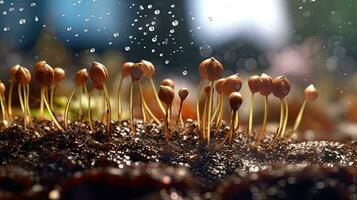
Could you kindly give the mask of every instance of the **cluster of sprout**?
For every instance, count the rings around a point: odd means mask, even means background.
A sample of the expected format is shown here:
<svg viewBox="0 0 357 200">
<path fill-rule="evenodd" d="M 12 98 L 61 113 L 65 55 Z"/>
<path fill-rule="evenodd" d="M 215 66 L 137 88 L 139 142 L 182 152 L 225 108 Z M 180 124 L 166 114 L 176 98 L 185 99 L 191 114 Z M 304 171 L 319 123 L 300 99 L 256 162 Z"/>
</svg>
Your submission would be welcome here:
<svg viewBox="0 0 357 200">
<path fill-rule="evenodd" d="M 205 139 L 210 144 L 212 128 L 216 126 L 215 137 L 223 123 L 225 97 L 228 98 L 231 111 L 228 131 L 221 144 L 227 143 L 232 144 L 233 139 L 239 127 L 239 118 L 238 111 L 244 100 L 240 92 L 242 81 L 237 73 L 223 78 L 224 67 L 220 62 L 213 57 L 205 60 L 198 66 L 201 79 L 197 93 L 197 122 L 201 138 Z M 111 118 L 112 112 L 111 103 L 107 87 L 107 83 L 109 75 L 105 65 L 94 61 L 89 69 L 80 69 L 75 75 L 74 80 L 76 85 L 71 94 L 65 107 L 63 126 L 58 120 L 54 111 L 55 88 L 65 77 L 65 71 L 60 68 L 53 68 L 45 61 L 39 61 L 34 66 L 34 72 L 35 78 L 41 89 L 39 119 L 44 119 L 44 107 L 45 105 L 52 120 L 60 132 L 69 129 L 69 111 L 72 100 L 78 90 L 80 90 L 78 115 L 81 122 L 83 118 L 83 103 L 81 98 L 84 94 L 88 99 L 88 119 L 90 130 L 95 131 L 91 110 L 91 97 L 94 90 L 100 91 L 105 101 L 105 107 L 103 115 L 103 121 L 106 126 L 106 133 L 110 137 L 111 129 Z M 138 87 L 140 92 L 140 105 L 144 123 L 152 121 L 163 124 L 165 137 L 169 141 L 172 137 L 171 123 L 172 115 L 172 110 L 175 94 L 175 82 L 170 79 L 163 79 L 157 92 L 153 78 L 155 67 L 151 62 L 143 60 L 137 63 L 127 62 L 121 66 L 121 76 L 118 88 L 117 100 L 118 106 L 117 115 L 119 121 L 123 120 L 123 95 L 122 86 L 125 79 L 130 77 L 129 102 L 129 120 L 132 134 L 134 132 L 133 95 L 134 87 Z M 279 125 L 274 138 L 273 143 L 284 137 L 286 131 L 288 119 L 288 105 L 286 99 L 291 87 L 287 77 L 279 76 L 274 79 L 265 73 L 249 77 L 248 84 L 251 94 L 247 132 L 248 136 L 253 134 L 253 120 L 254 98 L 258 93 L 264 97 L 264 118 L 261 127 L 256 136 L 256 145 L 260 145 L 265 135 L 268 118 L 268 96 L 271 94 L 280 99 L 281 108 Z M 6 86 L 0 81 L 0 101 L 3 126 L 8 127 L 14 119 L 12 109 L 13 86 L 18 85 L 18 95 L 23 116 L 25 130 L 31 125 L 32 121 L 29 103 L 29 86 L 32 76 L 28 69 L 19 65 L 15 65 L 10 70 L 11 77 L 10 84 L 10 89 L 7 103 L 5 97 Z M 296 132 L 300 124 L 304 110 L 308 102 L 317 99 L 317 89 L 311 84 L 304 90 L 305 98 L 294 124 L 292 132 Z M 189 93 L 188 88 L 180 88 L 178 92 L 180 103 L 175 125 L 183 124 L 182 106 Z M 149 104 L 145 101 L 141 80 L 147 78 L 155 95 L 154 99 Z M 165 117 L 161 122 L 157 114 L 153 112 L 151 106 L 158 106 Z M 89 92 L 87 85 L 89 78 L 92 82 L 93 87 Z M 200 107 L 199 98 L 205 97 L 204 107 Z M 213 101 L 216 95 L 217 100 Z"/>
</svg>

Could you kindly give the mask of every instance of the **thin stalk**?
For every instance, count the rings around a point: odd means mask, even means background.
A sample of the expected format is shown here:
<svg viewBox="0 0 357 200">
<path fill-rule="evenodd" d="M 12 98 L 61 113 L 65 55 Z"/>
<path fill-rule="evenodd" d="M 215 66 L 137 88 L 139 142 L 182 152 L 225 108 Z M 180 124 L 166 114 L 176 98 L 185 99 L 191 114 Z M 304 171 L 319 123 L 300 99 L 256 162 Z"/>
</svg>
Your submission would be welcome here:
<svg viewBox="0 0 357 200">
<path fill-rule="evenodd" d="M 93 120 L 92 118 L 91 105 L 92 91 L 90 91 L 90 93 L 88 95 L 88 115 L 89 125 L 92 132 L 94 132 Z M 86 86 L 85 87 L 85 91 L 87 91 Z"/>
<path fill-rule="evenodd" d="M 252 130 L 253 121 L 254 109 L 254 93 L 251 93 L 250 104 L 249 118 L 248 127 L 248 132 L 247 130 L 248 135 L 251 134 Z"/>
<path fill-rule="evenodd" d="M 200 94 L 202 86 L 204 82 L 204 80 L 200 80 L 199 86 L 197 90 L 196 106 L 197 123 L 200 127 L 200 129 L 202 128 L 200 118 L 200 107 L 199 102 L 200 104 L 199 100 L 200 102 Z"/>
<path fill-rule="evenodd" d="M 2 120 L 5 127 L 8 127 L 8 119 L 6 110 L 4 101 L 4 97 L 5 96 L 1 95 L 0 100 L 1 107 L 3 119 Z"/>
<path fill-rule="evenodd" d="M 218 118 L 219 111 L 221 98 L 219 97 L 223 94 L 217 94 L 216 107 L 214 111 L 214 113 L 211 120 L 211 123 L 213 123 L 216 118 Z"/>
<path fill-rule="evenodd" d="M 176 121 L 176 123 L 174 124 L 178 125 L 178 121 L 180 120 L 182 124 L 182 114 L 181 114 L 183 102 L 182 100 L 180 103 L 180 105 L 177 118 Z"/>
<path fill-rule="evenodd" d="M 134 124 L 133 109 L 133 84 L 131 81 L 130 88 L 129 104 L 129 109 L 130 121 L 131 131 L 133 135 L 134 133 Z"/>
<path fill-rule="evenodd" d="M 147 112 L 147 113 L 155 122 L 159 124 L 160 122 L 160 120 L 157 120 L 159 119 L 155 116 L 146 103 L 145 99 L 143 97 L 143 103 L 144 107 Z M 140 82 L 139 85 L 139 89 L 142 96 L 143 96 L 143 92 L 142 87 Z"/>
<path fill-rule="evenodd" d="M 47 98 L 44 98 L 44 102 L 47 108 L 48 112 L 49 112 L 52 119 L 59 130 L 63 132 L 64 130 L 58 121 L 56 116 L 54 112 L 51 108 L 49 102 L 48 103 Z M 46 88 L 45 93 L 48 93 L 48 91 Z"/>
<path fill-rule="evenodd" d="M 151 86 L 154 92 L 157 103 L 158 103 L 161 110 L 163 114 L 165 114 L 165 110 L 164 106 L 163 106 L 161 101 L 160 100 L 158 96 L 157 90 L 156 90 L 154 82 L 152 78 L 151 77 L 149 78 Z"/>
<path fill-rule="evenodd" d="M 26 86 L 26 95 L 27 109 L 28 114 L 27 115 L 29 122 L 30 124 L 32 121 L 31 112 L 29 104 L 29 100 L 30 86 L 28 83 Z"/>
<path fill-rule="evenodd" d="M 27 129 L 28 125 L 28 119 L 27 114 L 28 116 L 27 103 L 26 99 L 27 95 L 26 92 L 26 88 L 25 86 L 21 86 L 23 94 L 23 98 L 24 102 L 23 100 L 24 110 L 24 124 L 25 130 Z"/>
<path fill-rule="evenodd" d="M 41 91 L 40 94 L 41 92 L 40 96 L 41 94 L 40 99 L 40 118 L 42 118 L 43 120 L 44 116 L 44 97 L 45 99 L 44 89 L 45 88 L 41 87 Z"/>
<path fill-rule="evenodd" d="M 18 91 L 20 104 L 23 114 L 25 112 L 24 107 L 24 100 L 22 96 L 21 86 L 19 83 L 18 87 Z"/>
<path fill-rule="evenodd" d="M 280 134 L 280 138 L 283 138 L 284 136 L 287 125 L 288 119 L 288 104 L 285 98 L 284 97 L 283 101 L 285 108 L 285 116 L 283 125 L 282 130 Z"/>
<path fill-rule="evenodd" d="M 307 99 L 306 101 L 305 99 L 301 107 L 297 117 L 294 124 L 293 131 L 294 132 L 296 132 L 298 129 L 301 122 L 302 117 L 307 103 Z"/>
<path fill-rule="evenodd" d="M 55 89 L 55 85 L 51 85 L 50 92 L 50 105 L 53 110 L 54 108 L 54 99 Z"/>
<path fill-rule="evenodd" d="M 165 113 L 165 132 L 166 140 L 170 139 L 169 138 L 169 106 L 167 106 Z"/>
<path fill-rule="evenodd" d="M 79 112 L 78 114 L 79 120 L 80 121 L 84 120 L 83 119 L 83 113 L 82 100 L 83 90 L 80 90 L 80 93 L 78 97 L 79 105 L 79 111 L 78 109 Z"/>
<path fill-rule="evenodd" d="M 283 122 L 285 117 L 284 114 L 285 107 L 282 99 L 280 99 L 280 116 L 278 130 L 277 128 L 276 134 L 273 140 L 272 144 L 273 144 L 279 139 L 281 131 L 282 131 Z"/>
<path fill-rule="evenodd" d="M 230 130 L 229 134 L 230 132 L 229 137 L 229 142 L 230 146 L 232 146 L 233 136 L 235 133 L 235 129 L 236 131 L 235 127 L 236 121 L 237 111 L 233 111 L 232 116 L 232 121 L 230 125 Z"/>
<path fill-rule="evenodd" d="M 215 136 L 218 132 L 220 127 L 221 127 L 223 115 L 223 103 L 224 97 L 225 96 L 221 95 L 220 100 L 220 102 L 218 114 L 216 124 L 217 129 L 216 130 L 214 134 Z"/>
<path fill-rule="evenodd" d="M 146 123 L 147 121 L 147 115 L 144 105 L 143 101 L 145 101 L 143 96 L 140 90 L 140 105 L 142 113 L 143 118 L 143 122 Z"/>
<path fill-rule="evenodd" d="M 232 109 L 231 114 L 230 123 L 229 128 L 230 126 L 228 134 L 224 137 L 223 141 L 221 142 L 219 146 L 222 147 L 227 140 L 230 140 L 232 132 L 234 131 L 234 119 L 235 119 L 234 115 L 234 111 Z"/>
<path fill-rule="evenodd" d="M 66 103 L 64 115 L 64 125 L 65 129 L 68 129 L 68 117 L 70 105 L 72 101 L 72 99 L 77 89 L 77 87 L 75 87 L 71 94 L 67 103 Z"/>
<path fill-rule="evenodd" d="M 210 143 L 210 139 L 211 123 L 212 108 L 213 100 L 213 93 L 214 85 L 214 81 L 211 81 L 211 85 L 210 89 L 209 100 L 208 110 L 207 117 L 207 132 L 208 146 Z"/>
<path fill-rule="evenodd" d="M 106 99 L 107 108 L 106 112 L 107 116 L 107 132 L 108 136 L 110 136 L 111 120 L 111 107 L 109 94 L 107 88 L 105 84 L 103 84 L 104 94 L 104 95 Z"/>
<path fill-rule="evenodd" d="M 264 137 L 267 123 L 268 113 L 268 96 L 264 96 L 264 115 L 263 124 L 258 136 L 257 143 L 258 144 L 260 143 L 263 138 Z"/>
<path fill-rule="evenodd" d="M 208 104 L 208 100 L 206 97 L 205 102 L 203 113 L 203 116 L 201 128 L 201 132 L 204 139 L 206 139 L 206 126 L 205 128 L 206 124 L 206 120 L 207 110 Z"/>
<path fill-rule="evenodd" d="M 12 96 L 13 92 L 14 80 L 11 79 L 10 82 L 9 94 L 8 99 L 8 108 L 9 120 L 12 120 L 13 116 L 12 109 Z"/>
<path fill-rule="evenodd" d="M 240 113 L 236 112 L 235 117 L 235 125 L 234 123 L 235 130 L 238 130 L 239 126 L 239 114 Z"/>
<path fill-rule="evenodd" d="M 121 89 L 124 78 L 125 77 L 121 76 L 118 88 L 118 92 L 117 96 L 118 100 L 117 98 L 118 104 L 118 121 L 120 121 L 122 117 L 122 104 Z"/>
</svg>

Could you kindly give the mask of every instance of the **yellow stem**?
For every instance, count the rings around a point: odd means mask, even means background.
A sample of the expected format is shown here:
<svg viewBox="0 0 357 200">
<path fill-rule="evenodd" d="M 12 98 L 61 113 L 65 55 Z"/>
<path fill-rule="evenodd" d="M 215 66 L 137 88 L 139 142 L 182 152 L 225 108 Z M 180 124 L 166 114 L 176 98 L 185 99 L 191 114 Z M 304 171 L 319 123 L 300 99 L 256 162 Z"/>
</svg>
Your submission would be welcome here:
<svg viewBox="0 0 357 200">
<path fill-rule="evenodd" d="M 201 123 L 202 121 L 201 129 L 202 135 L 205 140 L 206 138 L 206 124 L 207 110 L 208 104 L 208 100 L 206 97 L 205 101 L 203 113 L 203 114 L 202 118 L 203 116 Z"/>
<path fill-rule="evenodd" d="M 212 124 L 217 117 L 218 119 L 218 112 L 219 112 L 221 97 L 220 99 L 221 94 L 217 94 L 217 102 L 216 107 L 214 111 L 214 113 L 211 120 L 211 122 Z"/>
<path fill-rule="evenodd" d="M 55 85 L 51 85 L 50 94 L 50 105 L 53 110 L 54 108 L 54 99 L 55 89 Z"/>
<path fill-rule="evenodd" d="M 79 105 L 79 111 L 78 109 L 79 112 L 78 114 L 79 120 L 80 121 L 84 120 L 83 119 L 83 111 L 82 102 L 82 98 L 83 90 L 80 90 L 80 93 L 78 97 Z"/>
<path fill-rule="evenodd" d="M 143 101 L 142 101 L 144 108 L 148 115 L 150 117 L 157 123 L 159 124 L 160 122 L 160 120 L 156 117 L 148 106 L 144 98 L 143 97 Z M 143 92 L 142 87 L 140 82 L 139 84 L 139 88 L 141 95 L 142 96 L 143 96 Z"/>
<path fill-rule="evenodd" d="M 208 124 L 207 128 L 207 132 L 208 146 L 210 143 L 210 138 L 211 122 L 212 109 L 213 99 L 213 93 L 214 85 L 214 81 L 211 81 L 210 91 L 209 98 L 209 103 L 207 117 L 207 124 Z"/>
<path fill-rule="evenodd" d="M 72 101 L 72 99 L 77 89 L 77 85 L 72 92 L 67 103 L 66 103 L 64 115 L 64 125 L 65 129 L 68 129 L 68 117 L 70 105 Z"/>
<path fill-rule="evenodd" d="M 301 122 L 302 117 L 307 103 L 307 99 L 306 101 L 305 99 L 301 107 L 297 117 L 294 124 L 293 131 L 294 132 L 296 132 L 298 129 Z"/>
<path fill-rule="evenodd" d="M 27 115 L 28 115 L 27 105 L 26 96 L 27 96 L 26 94 L 26 90 L 25 86 L 21 86 L 23 94 L 23 98 L 24 114 L 24 124 L 25 130 L 27 129 L 28 125 L 28 119 Z"/>
<path fill-rule="evenodd" d="M 176 121 L 176 123 L 174 124 L 178 125 L 178 121 L 180 120 L 182 125 L 182 118 L 181 114 L 183 101 L 180 101 L 180 105 L 177 118 Z"/>
<path fill-rule="evenodd" d="M 281 131 L 282 131 L 283 122 L 285 117 L 284 115 L 284 111 L 285 109 L 284 104 L 282 99 L 280 99 L 280 116 L 278 130 L 277 128 L 276 134 L 273 140 L 272 144 L 273 144 L 279 139 Z"/>
<path fill-rule="evenodd" d="M 134 124 L 133 109 L 133 82 L 131 82 L 130 86 L 130 90 L 129 105 L 130 103 L 129 108 L 130 121 L 131 131 L 133 135 L 134 133 Z"/>
<path fill-rule="evenodd" d="M 91 105 L 92 91 L 90 91 L 90 93 L 88 95 L 88 116 L 89 124 L 91 131 L 95 132 L 94 131 L 93 120 L 92 118 Z M 85 91 L 87 90 L 85 85 Z"/>
<path fill-rule="evenodd" d="M 169 137 L 169 106 L 167 106 L 165 113 L 165 132 L 166 138 L 168 141 Z"/>
<path fill-rule="evenodd" d="M 22 95 L 21 86 L 22 85 L 18 84 L 18 89 L 19 97 L 20 105 L 23 113 L 25 111 L 24 108 L 24 101 Z"/>
<path fill-rule="evenodd" d="M 204 80 L 200 80 L 199 86 L 197 90 L 196 104 L 196 108 L 197 122 L 198 126 L 200 126 L 200 130 L 202 128 L 200 118 L 200 104 L 199 106 L 200 100 L 200 96 L 201 88 L 204 82 Z"/>
<path fill-rule="evenodd" d="M 117 98 L 118 96 L 117 102 L 118 100 L 118 121 L 120 121 L 122 117 L 122 102 L 121 93 L 121 89 L 124 78 L 125 77 L 121 76 L 118 88 L 118 94 Z"/>
<path fill-rule="evenodd" d="M 280 134 L 280 138 L 283 138 L 284 136 L 287 125 L 288 119 L 288 104 L 285 98 L 284 97 L 283 101 L 285 108 L 285 116 L 283 125 L 282 130 Z"/>
<path fill-rule="evenodd" d="M 26 86 L 26 96 L 27 106 L 28 118 L 30 124 L 32 121 L 31 112 L 29 104 L 29 100 L 30 86 L 28 83 Z"/>
<path fill-rule="evenodd" d="M 235 130 L 238 130 L 239 126 L 238 128 L 239 124 L 239 114 L 240 113 L 236 112 L 235 117 L 235 122 L 234 126 L 235 124 L 234 128 L 235 126 Z"/>
<path fill-rule="evenodd" d="M 2 94 L 0 97 L 0 101 L 2 113 L 2 117 L 3 117 L 2 121 L 5 127 L 8 127 L 8 120 L 5 106 L 4 102 L 4 98 L 3 100 L 4 96 Z"/>
<path fill-rule="evenodd" d="M 49 102 L 48 104 L 47 98 L 44 98 L 44 102 L 47 108 L 48 112 L 49 112 L 52 119 L 59 130 L 63 132 L 64 130 L 58 121 L 56 116 L 54 112 L 51 108 Z M 45 91 L 46 95 L 47 95 L 48 92 L 47 87 Z"/>
<path fill-rule="evenodd" d="M 12 109 L 12 96 L 13 92 L 14 80 L 11 79 L 10 82 L 9 94 L 8 99 L 8 108 L 9 120 L 12 120 L 13 116 Z"/>
<path fill-rule="evenodd" d="M 247 130 L 249 136 L 250 133 L 251 135 L 253 122 L 254 108 L 254 93 L 251 93 L 250 106 L 249 116 L 248 131 Z"/>
<path fill-rule="evenodd" d="M 43 119 L 44 117 L 44 100 L 45 96 L 44 93 L 44 89 L 42 86 L 40 90 L 41 90 L 40 94 L 41 92 L 40 97 L 40 118 Z"/>
<path fill-rule="evenodd" d="M 106 86 L 104 82 L 103 84 L 104 94 L 106 102 L 106 107 L 107 107 L 106 111 L 107 119 L 107 132 L 108 136 L 110 136 L 111 120 L 111 106 L 110 99 L 107 87 Z"/>
<path fill-rule="evenodd" d="M 232 120 L 230 125 L 229 140 L 230 146 L 232 146 L 233 136 L 235 133 L 235 129 L 236 131 L 235 127 L 236 121 L 237 111 L 232 111 Z"/>
<path fill-rule="evenodd" d="M 159 98 L 158 95 L 153 79 L 151 77 L 149 78 L 151 86 L 154 92 L 156 100 L 163 114 L 165 115 L 165 109 L 163 105 L 162 104 L 162 103 Z"/>
<path fill-rule="evenodd" d="M 264 115 L 263 124 L 258 136 L 257 143 L 258 144 L 260 144 L 261 140 L 264 138 L 265 134 L 266 127 L 267 123 L 268 113 L 268 96 L 264 96 Z"/>
</svg>

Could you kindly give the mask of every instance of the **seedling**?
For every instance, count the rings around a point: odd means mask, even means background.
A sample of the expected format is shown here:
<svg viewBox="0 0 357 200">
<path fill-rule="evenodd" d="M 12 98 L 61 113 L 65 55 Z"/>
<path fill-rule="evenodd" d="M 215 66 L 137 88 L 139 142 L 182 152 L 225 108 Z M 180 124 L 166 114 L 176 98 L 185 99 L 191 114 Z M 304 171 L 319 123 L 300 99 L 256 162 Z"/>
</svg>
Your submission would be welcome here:
<svg viewBox="0 0 357 200">
<path fill-rule="evenodd" d="M 175 94 L 173 89 L 170 87 L 161 85 L 159 90 L 158 95 L 159 99 L 166 105 L 165 118 L 165 133 L 166 139 L 170 139 L 171 137 L 169 128 L 169 124 L 170 114 L 169 109 L 171 108 L 174 97 Z"/>
<path fill-rule="evenodd" d="M 31 117 L 29 105 L 29 84 L 31 80 L 31 75 L 28 69 L 25 68 L 20 66 L 16 71 L 15 76 L 16 82 L 18 82 L 18 93 L 20 102 L 24 117 L 24 127 L 26 131 L 28 127 L 28 126 L 31 122 Z"/>
<path fill-rule="evenodd" d="M 272 83 L 273 79 L 269 76 L 268 75 L 263 73 L 262 75 L 261 73 L 260 80 L 261 84 L 259 93 L 264 96 L 264 117 L 262 127 L 260 131 L 259 132 L 257 139 L 257 144 L 259 145 L 265 134 L 266 126 L 267 126 L 268 114 L 268 97 L 272 91 Z"/>
<path fill-rule="evenodd" d="M 129 107 L 130 113 L 129 111 L 130 117 L 130 122 L 132 133 L 134 133 L 134 124 L 133 105 L 133 89 L 134 85 L 138 83 L 143 75 L 143 71 L 140 65 L 136 63 L 134 65 L 130 67 L 130 73 L 132 81 L 130 85 L 130 92 Z M 142 103 L 142 95 L 140 92 L 140 99 Z M 143 118 L 147 118 L 145 116 L 145 112 L 143 112 Z M 143 110 L 143 103 L 142 106 L 142 112 Z"/>
<path fill-rule="evenodd" d="M 4 96 L 6 89 L 5 85 L 0 81 L 0 101 L 2 116 L 2 121 L 5 127 L 8 127 L 8 120 L 9 122 L 8 114 L 6 109 L 5 98 Z"/>
<path fill-rule="evenodd" d="M 216 117 L 216 124 L 217 130 L 216 128 L 215 136 L 218 132 L 219 128 L 221 125 L 223 116 L 224 96 L 223 91 L 224 93 L 224 86 L 225 78 L 222 78 L 216 81 L 216 83 L 215 88 L 217 92 L 217 103 L 215 111 L 212 118 L 213 121 Z"/>
<path fill-rule="evenodd" d="M 253 121 L 254 109 L 254 97 L 255 93 L 259 92 L 262 84 L 260 77 L 258 75 L 254 75 L 250 77 L 249 77 L 248 81 L 248 85 L 250 89 L 251 93 L 250 103 L 249 116 L 248 128 L 247 133 L 250 134 L 252 130 Z"/>
<path fill-rule="evenodd" d="M 297 117 L 294 124 L 293 131 L 294 132 L 296 132 L 298 130 L 303 114 L 304 111 L 307 104 L 307 102 L 311 102 L 315 100 L 318 96 L 318 94 L 317 90 L 313 84 L 312 84 L 305 88 L 304 93 L 304 102 L 303 102 Z"/>
<path fill-rule="evenodd" d="M 73 90 L 65 107 L 64 120 L 65 129 L 68 129 L 68 117 L 70 105 L 75 94 L 78 88 L 81 87 L 81 93 L 80 95 L 81 97 L 84 91 L 85 96 L 86 96 L 89 98 L 86 84 L 89 77 L 89 75 L 87 69 L 80 69 L 75 75 L 75 82 L 76 86 Z M 81 121 L 82 117 L 83 119 L 81 110 L 82 106 L 82 102 L 80 97 L 79 105 L 80 109 L 79 114 L 79 118 Z M 92 130 L 91 116 L 88 114 L 90 125 Z M 88 110 L 90 110 L 89 107 Z"/>
<path fill-rule="evenodd" d="M 118 100 L 117 98 L 118 104 L 118 120 L 119 122 L 122 118 L 122 103 L 121 90 L 124 79 L 130 76 L 130 67 L 134 65 L 134 63 L 130 62 L 126 62 L 122 65 L 121 70 L 121 77 L 119 82 L 118 91 Z"/>
<path fill-rule="evenodd" d="M 54 71 L 54 76 L 52 86 L 51 84 L 50 100 L 50 104 L 52 109 L 54 109 L 54 101 L 55 91 L 57 84 L 63 80 L 64 80 L 65 76 L 65 71 L 61 68 L 57 68 L 59 67 L 55 68 L 54 67 L 53 73 Z"/>
<path fill-rule="evenodd" d="M 15 76 L 16 73 L 20 66 L 20 65 L 17 64 L 17 65 L 12 66 L 10 69 L 10 73 L 11 77 L 10 82 L 10 87 L 8 97 L 8 110 L 9 118 L 11 121 L 13 117 L 12 108 L 12 99 L 13 91 L 13 87 L 16 81 Z"/>
<path fill-rule="evenodd" d="M 222 143 L 223 144 L 228 140 L 230 145 L 231 145 L 237 129 L 238 129 L 239 125 L 238 110 L 240 107 L 243 101 L 242 95 L 238 92 L 232 92 L 229 96 L 229 100 L 230 106 L 232 110 L 231 112 L 230 127 L 229 132 L 224 139 Z"/>
<path fill-rule="evenodd" d="M 275 78 L 272 83 L 272 91 L 274 95 L 275 96 L 280 99 L 281 109 L 280 120 L 278 130 L 275 138 L 274 139 L 273 144 L 278 138 L 283 138 L 287 124 L 288 118 L 288 106 L 287 102 L 285 98 L 289 93 L 291 87 L 289 82 L 288 79 L 283 76 L 278 76 L 280 77 Z"/>
<path fill-rule="evenodd" d="M 51 66 L 50 66 L 44 61 L 40 61 L 35 64 L 35 78 L 36 80 L 39 84 L 41 89 L 41 93 L 40 102 L 41 103 L 40 108 L 40 117 L 43 118 L 43 114 L 44 110 L 43 103 L 44 103 L 50 115 L 51 119 L 52 119 L 59 130 L 64 131 L 62 127 L 58 121 L 56 116 L 48 100 L 48 89 L 52 84 L 54 80 L 54 71 Z M 27 87 L 29 87 L 28 84 Z"/>
<path fill-rule="evenodd" d="M 237 73 L 226 78 L 223 84 L 223 94 L 228 97 L 229 97 L 230 94 L 234 92 L 239 92 L 242 86 L 242 82 Z M 222 110 L 222 117 L 223 115 L 223 108 Z"/>
<path fill-rule="evenodd" d="M 184 101 L 187 97 L 189 93 L 189 90 L 186 88 L 181 88 L 178 93 L 180 98 L 180 105 L 178 113 L 178 116 L 176 120 L 176 124 L 177 126 L 179 119 L 182 125 L 183 122 L 182 111 L 183 101 L 184 103 Z"/>
<path fill-rule="evenodd" d="M 205 60 L 200 63 L 199 68 L 200 80 L 199 85 L 197 89 L 196 107 L 197 123 L 199 126 L 200 130 L 202 130 L 201 116 L 200 111 L 200 107 L 199 102 L 200 104 L 201 90 L 203 85 L 205 80 L 208 78 L 206 60 Z"/>
<path fill-rule="evenodd" d="M 90 77 L 93 83 L 94 89 L 96 89 L 100 91 L 103 91 L 103 98 L 105 99 L 106 105 L 106 114 L 105 112 L 106 118 L 107 133 L 109 137 L 110 136 L 111 124 L 111 108 L 110 99 L 107 88 L 106 83 L 108 79 L 108 72 L 105 66 L 102 64 L 98 62 L 93 62 L 91 67 L 90 70 Z"/>
<path fill-rule="evenodd" d="M 203 112 L 202 119 L 202 123 L 201 128 L 202 126 L 201 133 L 203 138 L 206 139 L 207 137 L 206 131 L 207 115 L 207 110 L 209 99 L 208 99 L 210 92 L 211 88 L 212 87 L 208 85 L 206 86 L 205 86 L 204 90 L 205 100 Z"/>
</svg>

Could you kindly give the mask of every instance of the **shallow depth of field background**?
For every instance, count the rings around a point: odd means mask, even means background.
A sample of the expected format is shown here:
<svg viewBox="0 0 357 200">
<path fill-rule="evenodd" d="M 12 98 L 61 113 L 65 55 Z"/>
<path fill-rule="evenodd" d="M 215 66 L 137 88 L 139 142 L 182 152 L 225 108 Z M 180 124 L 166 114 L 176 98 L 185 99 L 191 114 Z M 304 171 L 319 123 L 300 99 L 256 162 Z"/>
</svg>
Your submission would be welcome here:
<svg viewBox="0 0 357 200">
<path fill-rule="evenodd" d="M 350 0 L 248 0 L 207 0 L 157 1 L 101 0 L 60 0 L 42 1 L 20 0 L 0 0 L 0 79 L 8 84 L 8 69 L 16 63 L 31 68 L 36 60 L 44 60 L 54 67 L 58 66 L 67 70 L 67 80 L 60 85 L 58 94 L 68 96 L 73 87 L 73 76 L 76 70 L 89 66 L 93 60 L 101 62 L 107 66 L 110 72 L 110 89 L 115 93 L 120 72 L 120 65 L 125 61 L 137 62 L 143 58 L 154 63 L 157 71 L 154 77 L 157 83 L 164 78 L 170 78 L 176 81 L 177 87 L 189 87 L 191 92 L 185 110 L 186 117 L 193 117 L 196 87 L 199 81 L 197 65 L 204 59 L 213 56 L 224 64 L 226 75 L 238 72 L 245 82 L 248 76 L 264 72 L 273 76 L 286 75 L 293 84 L 289 98 L 291 123 L 293 123 L 303 99 L 303 89 L 312 82 L 319 89 L 319 100 L 308 105 L 302 125 L 306 137 L 316 137 L 325 133 L 341 137 L 357 137 L 357 2 Z M 244 81 L 242 93 L 245 99 L 242 109 L 242 120 L 246 122 L 248 106 L 249 92 Z M 271 95 L 271 121 L 277 121 L 279 117 L 279 109 L 278 100 Z M 262 117 L 262 99 L 256 98 L 256 119 L 259 124 Z M 37 87 L 33 82 L 33 106 L 36 107 Z M 115 108 L 115 95 L 112 100 Z"/>
</svg>

